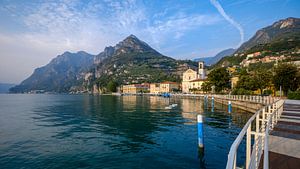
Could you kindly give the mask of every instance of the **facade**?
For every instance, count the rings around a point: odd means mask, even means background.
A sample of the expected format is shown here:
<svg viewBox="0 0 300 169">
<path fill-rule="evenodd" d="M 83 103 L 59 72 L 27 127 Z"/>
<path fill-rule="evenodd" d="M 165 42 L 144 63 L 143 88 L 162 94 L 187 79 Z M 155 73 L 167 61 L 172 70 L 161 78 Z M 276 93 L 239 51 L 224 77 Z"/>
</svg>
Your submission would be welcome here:
<svg viewBox="0 0 300 169">
<path fill-rule="evenodd" d="M 234 86 L 235 88 L 239 79 L 239 77 L 237 76 L 235 76 L 231 78 L 231 87 L 233 90 Z"/>
<path fill-rule="evenodd" d="M 201 79 L 195 79 L 197 80 L 190 81 L 190 89 L 195 90 L 196 89 L 197 90 L 201 90 L 202 88 L 202 84 L 207 80 Z"/>
<path fill-rule="evenodd" d="M 139 84 L 123 85 L 122 87 L 122 91 L 123 93 L 132 94 L 141 93 L 145 93 L 149 92 L 150 84 L 146 83 L 142 83 L 144 84 Z"/>
<path fill-rule="evenodd" d="M 158 83 L 151 83 L 150 86 L 150 93 L 155 94 L 159 94 L 160 92 L 160 84 Z"/>
<path fill-rule="evenodd" d="M 179 84 L 175 82 L 162 82 L 164 83 L 160 83 L 160 93 L 168 93 L 172 92 L 180 90 L 179 89 Z"/>
<path fill-rule="evenodd" d="M 180 89 L 180 85 L 179 84 L 175 82 L 171 82 L 167 81 L 167 82 L 158 83 L 154 83 L 150 84 L 150 93 L 152 94 L 169 93 L 176 91 L 178 91 Z"/>
<path fill-rule="evenodd" d="M 189 69 L 183 73 L 182 89 L 182 92 L 185 93 L 189 93 L 190 85 L 190 81 L 196 80 L 197 78 L 197 72 L 191 69 Z"/>
<path fill-rule="evenodd" d="M 204 64 L 204 62 L 200 61 L 198 64 L 198 72 L 194 70 L 190 69 L 189 69 L 183 73 L 182 88 L 182 92 L 185 93 L 190 93 L 192 89 L 198 89 L 199 86 L 199 90 L 201 89 L 201 85 L 205 82 L 206 76 L 206 70 Z"/>
</svg>

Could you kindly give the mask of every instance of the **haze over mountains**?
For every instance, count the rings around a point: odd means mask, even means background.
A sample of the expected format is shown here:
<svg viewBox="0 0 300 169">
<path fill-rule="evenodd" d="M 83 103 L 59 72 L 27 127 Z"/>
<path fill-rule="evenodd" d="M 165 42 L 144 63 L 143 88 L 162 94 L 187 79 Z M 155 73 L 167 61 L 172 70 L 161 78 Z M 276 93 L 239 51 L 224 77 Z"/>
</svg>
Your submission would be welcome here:
<svg viewBox="0 0 300 169">
<path fill-rule="evenodd" d="M 4 83 L 0 83 L 0 93 L 8 93 L 10 88 L 16 85 L 14 84 Z"/>
<path fill-rule="evenodd" d="M 212 57 L 209 57 L 197 58 L 193 60 L 197 62 L 201 61 L 204 61 L 206 65 L 212 65 L 216 63 L 222 59 L 223 57 L 233 55 L 236 50 L 232 48 L 228 48 L 230 49 L 226 49 L 216 54 L 216 55 Z"/>
<path fill-rule="evenodd" d="M 32 90 L 39 90 L 61 92 L 67 92 L 72 86 L 81 84 L 80 80 L 85 72 L 89 70 L 93 63 L 94 56 L 85 52 L 81 51 L 80 52 L 74 53 L 66 52 L 61 55 L 59 55 L 55 58 L 51 60 L 49 64 L 40 68 L 35 69 L 33 73 L 30 77 L 26 79 L 18 85 L 9 90 L 14 93 L 24 92 L 28 92 Z"/>
<path fill-rule="evenodd" d="M 197 63 L 190 61 L 181 61 L 162 55 L 147 44 L 139 39 L 134 35 L 130 35 L 113 47 L 110 46 L 105 48 L 104 51 L 95 56 L 89 54 L 85 52 L 72 53 L 68 52 L 58 56 L 45 66 L 37 69 L 34 72 L 30 77 L 15 87 L 11 88 L 11 92 L 15 93 L 22 92 L 29 92 L 32 90 L 41 90 L 51 92 L 68 92 L 73 87 L 77 87 L 84 91 L 81 87 L 83 85 L 87 88 L 91 88 L 91 85 L 97 84 L 99 88 L 105 88 L 109 81 L 113 81 L 119 84 L 123 84 L 149 82 L 158 82 L 166 80 L 180 81 L 180 76 L 188 67 L 196 67 Z M 85 79 L 88 83 L 83 83 Z"/>
<path fill-rule="evenodd" d="M 69 92 L 71 88 L 81 90 L 90 90 L 96 86 L 97 89 L 105 91 L 107 84 L 111 81 L 115 82 L 120 85 L 127 84 L 149 82 L 159 82 L 167 80 L 180 82 L 182 73 L 190 67 L 197 68 L 197 63 L 193 61 L 184 60 L 176 60 L 170 57 L 165 56 L 152 48 L 146 43 L 140 40 L 135 35 L 131 35 L 114 46 L 106 47 L 102 52 L 95 56 L 82 51 L 77 53 L 66 52 L 54 59 L 44 67 L 37 68 L 31 76 L 15 87 L 11 88 L 11 92 L 19 93 L 20 92 L 28 92 L 32 90 L 41 90 L 55 92 Z M 258 49 L 267 49 L 277 47 L 281 50 L 280 45 L 282 45 L 286 48 L 300 48 L 300 19 L 296 18 L 287 18 L 274 23 L 274 24 L 260 30 L 248 41 L 241 45 L 237 50 L 231 49 L 224 50 L 213 57 L 196 59 L 196 61 L 203 60 L 208 64 L 213 64 L 224 61 L 224 56 L 229 56 L 235 53 L 246 53 Z M 241 61 L 237 58 L 238 62 Z"/>
</svg>

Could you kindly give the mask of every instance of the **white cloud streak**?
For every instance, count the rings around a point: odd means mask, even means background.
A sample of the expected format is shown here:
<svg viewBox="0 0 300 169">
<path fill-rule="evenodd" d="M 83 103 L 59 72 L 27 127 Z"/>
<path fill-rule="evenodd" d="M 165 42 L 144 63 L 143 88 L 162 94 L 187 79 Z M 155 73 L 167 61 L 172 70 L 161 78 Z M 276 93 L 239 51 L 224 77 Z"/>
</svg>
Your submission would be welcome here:
<svg viewBox="0 0 300 169">
<path fill-rule="evenodd" d="M 226 13 L 220 3 L 216 0 L 210 0 L 211 3 L 218 11 L 224 18 L 227 21 L 237 29 L 238 29 L 240 36 L 240 41 L 238 45 L 236 46 L 239 47 L 244 41 L 244 31 L 241 25 L 238 23 L 232 18 L 228 15 Z"/>
</svg>

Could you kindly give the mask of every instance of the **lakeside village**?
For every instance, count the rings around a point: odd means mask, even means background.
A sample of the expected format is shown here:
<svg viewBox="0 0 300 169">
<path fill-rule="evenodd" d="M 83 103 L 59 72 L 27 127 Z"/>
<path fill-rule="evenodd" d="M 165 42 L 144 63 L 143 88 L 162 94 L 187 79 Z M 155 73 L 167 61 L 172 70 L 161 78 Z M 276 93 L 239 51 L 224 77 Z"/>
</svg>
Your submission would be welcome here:
<svg viewBox="0 0 300 169">
<path fill-rule="evenodd" d="M 206 69 L 203 61 L 199 61 L 201 62 L 198 62 L 198 70 L 194 70 L 190 68 L 183 73 L 182 78 L 182 82 L 181 84 L 176 82 L 167 81 L 159 83 L 149 83 L 135 84 L 123 85 L 119 88 L 118 89 L 118 93 L 125 94 L 138 94 L 147 93 L 155 95 L 160 95 L 165 97 L 169 97 L 171 92 L 172 93 L 178 93 L 182 92 L 184 94 L 189 94 L 194 93 L 192 94 L 204 93 L 204 90 L 202 90 L 203 86 L 204 83 L 208 81 L 207 78 L 207 71 Z M 235 86 L 238 80 L 238 77 L 233 77 L 231 80 L 232 89 Z"/>
<path fill-rule="evenodd" d="M 167 81 L 159 83 L 149 83 L 135 84 L 123 85 L 116 90 L 120 94 L 137 94 L 148 93 L 154 95 L 160 95 L 165 97 L 169 97 L 170 93 L 183 94 L 195 94 L 216 93 L 215 86 L 206 85 L 209 83 L 208 76 L 206 76 L 210 73 L 205 67 L 205 63 L 201 60 L 198 64 L 198 70 L 194 70 L 190 68 L 183 72 L 182 77 L 182 83 Z M 280 63 L 285 63 L 290 64 L 296 66 L 299 72 L 300 66 L 300 61 L 292 59 L 292 58 L 300 53 L 300 49 L 296 52 L 290 53 L 290 55 L 281 52 L 271 55 L 267 51 L 257 52 L 247 54 L 245 59 L 240 63 L 240 66 L 230 66 L 226 68 L 226 70 L 230 77 L 228 87 L 232 89 L 239 87 L 238 83 L 241 77 L 237 72 L 239 68 L 247 68 L 251 64 L 260 63 L 264 64 L 269 63 L 274 63 L 274 66 L 276 66 Z M 263 94 L 264 89 L 268 91 L 267 95 L 281 95 L 280 91 L 276 90 L 276 86 L 269 84 L 270 77 L 266 75 L 265 79 L 261 79 L 265 84 L 259 86 L 264 86 L 263 88 L 261 87 L 254 89 L 252 94 Z M 235 56 L 240 55 L 245 55 L 243 54 L 235 54 Z M 226 67 L 224 64 L 222 67 Z M 252 83 L 247 85 L 253 85 Z"/>
</svg>

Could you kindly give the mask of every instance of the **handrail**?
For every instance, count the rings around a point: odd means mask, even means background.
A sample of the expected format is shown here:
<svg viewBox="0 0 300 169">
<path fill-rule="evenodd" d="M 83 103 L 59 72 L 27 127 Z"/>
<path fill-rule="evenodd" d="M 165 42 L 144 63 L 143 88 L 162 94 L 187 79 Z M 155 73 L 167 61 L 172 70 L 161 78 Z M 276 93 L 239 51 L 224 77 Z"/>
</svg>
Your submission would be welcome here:
<svg viewBox="0 0 300 169">
<path fill-rule="evenodd" d="M 233 166 L 235 165 L 234 162 L 236 158 L 236 154 L 238 147 L 247 131 L 247 130 L 250 126 L 252 122 L 255 118 L 257 114 L 258 114 L 260 110 L 258 110 L 247 122 L 235 140 L 232 145 L 230 149 L 230 152 L 235 152 L 233 153 L 229 153 L 228 156 L 228 160 L 226 168 L 228 169 L 229 168 L 234 168 Z"/>
<path fill-rule="evenodd" d="M 258 168 L 261 156 L 264 149 L 264 169 L 268 169 L 268 137 L 270 130 L 272 130 L 274 126 L 277 122 L 283 110 L 283 105 L 284 101 L 279 99 L 278 100 L 275 98 L 273 103 L 268 104 L 257 111 L 247 122 L 233 143 L 231 147 L 228 155 L 228 159 L 226 167 L 228 169 L 236 169 L 236 163 L 237 151 L 239 146 L 245 135 L 246 135 L 246 161 L 245 163 L 246 169 L 253 168 Z M 252 150 L 251 152 L 251 139 L 254 135 L 254 140 Z M 255 121 L 255 129 L 253 132 L 251 126 Z"/>
</svg>

